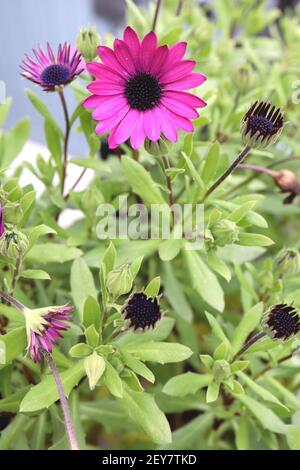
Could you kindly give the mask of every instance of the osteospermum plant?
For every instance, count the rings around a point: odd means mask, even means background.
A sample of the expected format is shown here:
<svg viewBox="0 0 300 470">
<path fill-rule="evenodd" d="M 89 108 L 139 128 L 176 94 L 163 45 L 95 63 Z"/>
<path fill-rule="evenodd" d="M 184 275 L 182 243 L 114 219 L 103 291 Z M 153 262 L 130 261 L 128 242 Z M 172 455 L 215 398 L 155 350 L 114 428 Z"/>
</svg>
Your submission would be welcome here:
<svg viewBox="0 0 300 470">
<path fill-rule="evenodd" d="M 20 64 L 25 53 L 20 83 L 28 85 L 26 93 L 34 109 L 30 117 L 41 121 L 47 151 L 21 163 L 16 159 L 30 137 L 30 118 L 21 119 L 9 130 L 6 119 L 13 103 L 8 97 L 0 108 L 0 449 L 75 449 L 106 448 L 197 449 L 299 449 L 299 284 L 299 149 L 297 91 L 293 85 L 298 47 L 299 15 L 282 14 L 258 1 L 221 2 L 153 1 L 145 9 L 128 2 L 127 26 L 115 37 L 83 24 L 73 45 L 41 45 L 31 53 L 19 49 Z M 116 208 L 116 221 L 124 221 L 117 201 L 126 198 L 129 211 L 161 204 L 170 216 L 170 239 L 163 239 L 159 230 L 153 239 L 144 239 L 150 231 L 142 217 L 139 239 L 109 233 L 99 237 L 100 228 L 108 228 L 101 204 Z M 203 219 L 197 221 L 193 209 L 185 214 L 190 230 L 178 240 L 179 224 L 171 209 L 175 202 L 179 207 L 201 205 Z M 46 101 L 60 99 L 65 123 L 60 127 L 60 115 L 47 109 Z M 75 132 L 88 146 L 73 147 L 69 150 Z M 40 183 L 37 196 L 36 177 Z"/>
</svg>

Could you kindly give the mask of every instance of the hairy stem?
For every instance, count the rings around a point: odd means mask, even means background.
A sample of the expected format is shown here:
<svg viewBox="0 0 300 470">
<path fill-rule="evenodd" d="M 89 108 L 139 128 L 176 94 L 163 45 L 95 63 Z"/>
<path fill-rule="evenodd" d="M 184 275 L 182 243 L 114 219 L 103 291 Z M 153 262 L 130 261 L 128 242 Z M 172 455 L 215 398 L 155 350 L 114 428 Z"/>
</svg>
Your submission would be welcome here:
<svg viewBox="0 0 300 470">
<path fill-rule="evenodd" d="M 244 345 L 236 355 L 234 356 L 233 361 L 234 361 L 242 355 L 254 344 L 261 339 L 266 336 L 266 333 L 263 331 L 253 335 Z"/>
<path fill-rule="evenodd" d="M 240 164 L 238 168 L 239 169 L 251 170 L 256 172 L 259 173 L 263 173 L 268 175 L 274 178 L 275 177 L 276 177 L 278 173 L 275 171 L 270 169 L 270 168 L 247 164 Z"/>
<path fill-rule="evenodd" d="M 5 292 L 0 289 L 0 297 L 1 297 L 7 301 L 7 302 L 15 307 L 21 312 L 24 314 L 24 313 L 26 309 L 24 305 L 9 294 Z"/>
<path fill-rule="evenodd" d="M 65 182 L 67 173 L 68 155 L 68 150 L 70 131 L 71 128 L 68 110 L 64 94 L 64 92 L 60 90 L 59 94 L 61 101 L 65 119 L 65 135 L 64 140 L 63 161 L 62 175 L 61 182 L 61 194 L 63 197 L 65 186 Z"/>
<path fill-rule="evenodd" d="M 16 264 L 14 270 L 12 284 L 11 294 L 13 294 L 14 291 L 16 286 L 20 270 L 22 259 L 20 255 L 19 255 L 16 260 Z"/>
<path fill-rule="evenodd" d="M 219 179 L 208 189 L 203 198 L 201 202 L 204 202 L 207 198 L 210 195 L 220 186 L 227 177 L 231 175 L 236 168 L 243 162 L 249 153 L 251 149 L 251 146 L 247 145 L 244 148 L 234 161 Z"/>
<path fill-rule="evenodd" d="M 172 182 L 170 176 L 165 173 L 167 184 L 168 189 L 169 193 L 169 205 L 172 206 L 174 202 L 173 191 L 172 186 Z M 166 170 L 170 168 L 170 164 L 169 160 L 167 156 L 162 156 L 162 159 L 164 164 L 165 170 Z"/>
<path fill-rule="evenodd" d="M 64 422 L 69 442 L 71 450 L 80 450 L 77 438 L 72 420 L 70 411 L 69 407 L 64 391 L 62 382 L 59 373 L 53 360 L 51 356 L 47 351 L 43 350 L 44 357 L 45 357 L 54 378 L 57 388 L 61 406 L 63 412 L 64 418 Z"/>
<path fill-rule="evenodd" d="M 153 18 L 152 32 L 155 32 L 156 27 L 159 14 L 162 1 L 163 0 L 157 0 L 155 12 L 154 19 Z"/>
<path fill-rule="evenodd" d="M 79 176 L 69 191 L 65 196 L 64 199 L 67 200 L 70 196 L 71 192 L 73 192 L 84 176 L 87 170 L 87 168 L 85 168 L 80 174 Z"/>
</svg>

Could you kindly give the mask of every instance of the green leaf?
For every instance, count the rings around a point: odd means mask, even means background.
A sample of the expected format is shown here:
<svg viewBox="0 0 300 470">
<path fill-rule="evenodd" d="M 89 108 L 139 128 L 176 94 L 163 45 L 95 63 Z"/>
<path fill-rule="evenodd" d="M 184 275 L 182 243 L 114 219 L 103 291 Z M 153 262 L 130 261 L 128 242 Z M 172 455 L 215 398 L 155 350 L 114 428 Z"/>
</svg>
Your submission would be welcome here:
<svg viewBox="0 0 300 470">
<path fill-rule="evenodd" d="M 94 281 L 93 276 L 86 263 L 84 259 L 81 257 L 74 260 L 71 269 L 71 276 L 70 280 L 72 297 L 73 297 L 75 305 L 77 306 L 82 316 L 83 316 L 85 301 L 90 296 L 97 299 L 97 292 Z"/>
<path fill-rule="evenodd" d="M 197 184 L 201 191 L 205 189 L 205 186 L 199 174 L 190 158 L 183 152 L 181 152 L 181 154 L 185 160 L 185 163 L 186 161 L 190 173 L 193 179 Z"/>
<path fill-rule="evenodd" d="M 50 280 L 51 278 L 47 272 L 42 270 L 34 269 L 28 269 L 21 272 L 20 277 L 28 279 L 33 279 Z"/>
<path fill-rule="evenodd" d="M 123 396 L 123 384 L 118 373 L 114 367 L 108 362 L 106 362 L 106 367 L 104 377 L 104 381 L 108 389 L 112 395 L 118 398 L 122 398 Z"/>
<path fill-rule="evenodd" d="M 19 407 L 22 400 L 30 388 L 30 386 L 27 386 L 22 388 L 15 393 L 11 394 L 8 396 L 0 400 L 0 413 L 4 412 L 11 413 L 16 413 L 19 411 Z"/>
<path fill-rule="evenodd" d="M 88 345 L 85 343 L 78 343 L 71 348 L 69 352 L 70 356 L 74 358 L 81 358 L 90 355 L 92 352 L 92 348 Z"/>
<path fill-rule="evenodd" d="M 208 265 L 216 272 L 224 278 L 225 278 L 228 283 L 231 279 L 231 272 L 230 270 L 222 259 L 218 256 L 216 251 L 214 250 L 210 250 L 207 255 L 207 257 Z"/>
<path fill-rule="evenodd" d="M 70 160 L 70 163 L 83 168 L 90 169 L 97 171 L 103 172 L 110 173 L 111 171 L 110 167 L 106 164 L 98 159 L 90 158 L 81 159 L 79 158 L 74 158 Z"/>
<path fill-rule="evenodd" d="M 212 427 L 214 416 L 210 413 L 204 413 L 199 416 L 195 418 L 187 424 L 183 426 L 174 432 L 172 436 L 172 443 L 159 447 L 159 449 L 168 450 L 188 450 L 192 448 L 199 448 L 199 442 L 205 442 L 206 440 L 203 436 L 207 436 Z"/>
<path fill-rule="evenodd" d="M 142 165 L 131 158 L 127 156 L 122 156 L 122 167 L 126 177 L 129 183 L 132 188 L 133 192 L 140 196 L 145 204 L 151 205 L 152 204 L 166 204 L 166 202 L 162 195 L 158 186 L 153 180 L 150 174 Z"/>
<path fill-rule="evenodd" d="M 125 386 L 123 399 L 118 401 L 125 412 L 135 424 L 139 426 L 154 443 L 159 444 L 171 443 L 172 437 L 170 427 L 166 417 L 156 404 L 153 396 L 143 392 L 138 392 L 131 389 L 127 386 Z"/>
<path fill-rule="evenodd" d="M 220 387 L 220 383 L 214 382 L 216 381 L 211 381 L 208 386 L 207 392 L 206 395 L 206 402 L 209 403 L 214 402 L 218 399 Z"/>
<path fill-rule="evenodd" d="M 13 445 L 15 444 L 20 434 L 24 434 L 24 428 L 27 423 L 28 417 L 20 414 L 13 419 L 5 429 L 1 432 L 0 443 L 0 450 L 11 450 Z"/>
<path fill-rule="evenodd" d="M 170 304 L 178 316 L 187 322 L 191 322 L 193 318 L 193 313 L 191 308 L 187 300 L 183 291 L 181 283 L 176 279 L 174 271 L 171 264 L 167 262 L 163 264 L 164 273 L 163 277 L 164 293 Z"/>
<path fill-rule="evenodd" d="M 300 450 L 300 427 L 293 425 L 289 425 L 291 426 L 287 426 L 287 430 L 286 435 L 288 445 L 291 451 L 292 450 Z"/>
<path fill-rule="evenodd" d="M 10 110 L 12 102 L 12 98 L 10 97 L 8 97 L 2 104 L 1 102 L 0 111 L 0 128 L 2 128 L 6 120 L 8 114 Z"/>
<path fill-rule="evenodd" d="M 113 243 L 111 241 L 109 246 L 106 250 L 104 254 L 102 259 L 102 263 L 104 264 L 106 269 L 106 273 L 109 273 L 114 268 L 116 256 L 117 255 L 116 250 Z"/>
<path fill-rule="evenodd" d="M 1 161 L 1 167 L 4 168 L 10 165 L 10 164 L 19 154 L 23 148 L 29 137 L 30 133 L 30 121 L 27 117 L 18 122 L 17 124 L 10 132 L 4 135 L 4 154 Z"/>
<path fill-rule="evenodd" d="M 189 348 L 183 345 L 176 343 L 158 342 L 152 341 L 150 342 L 145 342 L 140 345 L 130 344 L 126 346 L 126 351 L 143 361 L 147 361 L 156 362 L 161 364 L 181 362 L 190 357 L 193 353 Z"/>
<path fill-rule="evenodd" d="M 16 358 L 24 352 L 27 342 L 26 332 L 24 327 L 19 327 L 0 337 L 0 364 L 4 365 L 9 364 Z"/>
<path fill-rule="evenodd" d="M 65 138 L 64 137 L 62 132 L 58 125 L 57 125 L 55 120 L 51 114 L 47 107 L 38 96 L 29 89 L 25 89 L 25 92 L 27 95 L 32 104 L 35 108 L 52 126 L 55 129 L 56 133 L 60 135 L 61 139 Z"/>
<path fill-rule="evenodd" d="M 148 297 L 152 298 L 157 296 L 159 292 L 160 288 L 160 276 L 158 276 L 153 279 L 152 279 L 148 285 L 145 289 L 145 291 L 144 291 L 147 296 Z"/>
<path fill-rule="evenodd" d="M 216 173 L 218 166 L 220 155 L 220 146 L 218 142 L 214 142 L 210 147 L 205 158 L 205 162 L 201 175 L 202 179 L 206 186 L 207 186 L 214 177 Z"/>
<path fill-rule="evenodd" d="M 217 310 L 221 312 L 224 310 L 225 303 L 224 298 L 224 294 L 222 289 L 215 275 L 210 270 L 198 254 L 197 252 L 193 251 L 186 250 L 185 255 L 189 271 L 193 286 L 205 302 Z"/>
<path fill-rule="evenodd" d="M 139 332 L 129 331 L 118 337 L 113 341 L 118 345 L 123 347 L 128 344 L 133 345 L 141 345 L 145 342 L 152 341 L 162 341 L 167 338 L 168 338 L 174 326 L 174 319 L 167 317 L 163 317 L 157 324 L 154 330 L 150 330 L 145 332 Z"/>
<path fill-rule="evenodd" d="M 216 336 L 218 338 L 223 342 L 229 344 L 229 341 L 223 331 L 220 325 L 216 319 L 212 315 L 207 312 L 205 312 L 205 314 L 209 323 L 211 327 L 213 332 Z"/>
<path fill-rule="evenodd" d="M 278 398 L 269 391 L 262 386 L 258 384 L 247 375 L 246 374 L 242 372 L 238 372 L 237 375 L 242 381 L 244 383 L 259 397 L 268 402 L 278 405 L 287 411 L 289 410 L 282 404 Z"/>
<path fill-rule="evenodd" d="M 47 119 L 45 121 L 45 133 L 47 145 L 52 156 L 54 160 L 60 176 L 62 175 L 62 150 L 60 138 L 60 134 L 57 129 L 57 126 L 53 126 L 53 124 L 51 120 Z"/>
<path fill-rule="evenodd" d="M 47 226 L 47 225 L 42 224 L 33 228 L 30 232 L 28 236 L 29 242 L 29 247 L 27 251 L 27 254 L 29 251 L 41 236 L 47 235 L 50 234 L 56 235 L 56 231 L 52 228 Z"/>
<path fill-rule="evenodd" d="M 212 380 L 212 376 L 208 374 L 199 374 L 191 372 L 189 372 L 173 377 L 167 382 L 163 388 L 163 392 L 168 395 L 182 397 L 187 395 L 196 393 L 200 389 L 207 387 Z"/>
<path fill-rule="evenodd" d="M 240 233 L 239 235 L 239 239 L 238 243 L 243 246 L 259 246 L 261 247 L 273 245 L 275 243 L 268 237 L 260 234 L 250 233 Z"/>
<path fill-rule="evenodd" d="M 68 247 L 67 245 L 51 243 L 45 243 L 41 244 L 34 245 L 30 251 L 26 256 L 27 259 L 35 263 L 41 264 L 56 263 L 62 264 L 69 261 L 73 261 L 74 259 L 78 258 L 82 255 L 82 251 L 77 248 L 73 247 Z"/>
<path fill-rule="evenodd" d="M 124 350 L 120 350 L 125 364 L 137 374 L 141 376 L 150 382 L 153 383 L 155 382 L 155 377 L 154 375 L 148 367 L 140 361 Z"/>
<path fill-rule="evenodd" d="M 93 324 L 98 332 L 100 328 L 101 314 L 100 307 L 95 297 L 94 297 L 90 295 L 86 299 L 84 304 L 83 313 L 83 324 L 85 328 L 87 328 Z"/>
<path fill-rule="evenodd" d="M 235 331 L 232 341 L 231 346 L 232 344 L 231 351 L 233 357 L 241 349 L 249 334 L 253 332 L 260 322 L 262 316 L 263 310 L 263 303 L 261 302 L 251 308 L 243 317 Z"/>
<path fill-rule="evenodd" d="M 287 425 L 285 425 L 283 421 L 272 411 L 267 407 L 254 399 L 246 395 L 239 394 L 235 395 L 237 400 L 238 400 L 253 414 L 260 424 L 263 429 L 266 429 L 272 432 L 281 434 L 285 434 L 287 430 Z"/>
<path fill-rule="evenodd" d="M 52 375 L 48 375 L 37 385 L 33 386 L 23 399 L 20 406 L 20 413 L 32 413 L 49 407 L 59 399 L 57 388 Z M 60 373 L 61 378 L 65 394 L 68 396 L 72 390 L 86 374 L 84 368 L 82 360 L 68 370 Z"/>
</svg>

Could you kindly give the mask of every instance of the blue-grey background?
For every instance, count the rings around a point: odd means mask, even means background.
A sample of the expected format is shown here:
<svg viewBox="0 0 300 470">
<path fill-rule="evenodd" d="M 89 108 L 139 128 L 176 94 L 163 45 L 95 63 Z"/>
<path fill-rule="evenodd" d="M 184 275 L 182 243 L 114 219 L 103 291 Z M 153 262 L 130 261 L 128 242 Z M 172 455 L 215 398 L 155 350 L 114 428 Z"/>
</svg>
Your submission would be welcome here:
<svg viewBox="0 0 300 470">
<path fill-rule="evenodd" d="M 20 77 L 20 70 L 19 66 L 25 53 L 31 53 L 32 48 L 36 48 L 38 42 L 44 45 L 48 42 L 56 49 L 59 43 L 67 41 L 75 45 L 77 33 L 82 25 L 95 25 L 101 35 L 109 32 L 117 32 L 123 27 L 125 11 L 125 0 L 0 0 L 0 7 L 1 22 L 0 31 L 0 79 L 6 83 L 6 96 L 13 96 L 13 105 L 5 127 L 10 127 L 18 120 L 25 116 L 30 116 L 32 120 L 32 126 L 31 139 L 41 142 L 44 140 L 42 119 L 34 111 L 24 92 L 25 87 L 31 88 L 42 97 L 44 101 L 60 123 L 63 125 L 63 119 L 57 95 L 43 92 L 32 83 Z M 78 152 L 78 147 L 82 146 L 81 141 L 73 133 L 71 141 L 71 152 Z M 75 105 L 71 92 L 67 90 L 67 98 L 71 108 Z M 145 3 L 147 0 L 136 0 L 136 3 Z"/>
</svg>

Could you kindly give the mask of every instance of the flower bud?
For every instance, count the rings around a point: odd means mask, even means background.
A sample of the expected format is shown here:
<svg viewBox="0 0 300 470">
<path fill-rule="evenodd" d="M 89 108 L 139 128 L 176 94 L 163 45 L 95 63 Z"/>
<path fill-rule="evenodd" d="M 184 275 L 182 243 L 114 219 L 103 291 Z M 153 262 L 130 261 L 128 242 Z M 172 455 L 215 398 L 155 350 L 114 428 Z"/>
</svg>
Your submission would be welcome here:
<svg viewBox="0 0 300 470">
<path fill-rule="evenodd" d="M 275 182 L 280 189 L 282 193 L 291 193 L 284 201 L 285 204 L 289 204 L 292 203 L 295 197 L 300 194 L 300 182 L 296 175 L 292 171 L 285 169 L 281 169 L 274 177 Z"/>
<path fill-rule="evenodd" d="M 215 243 L 219 246 L 224 246 L 228 244 L 234 244 L 238 239 L 239 234 L 239 230 L 237 226 L 234 222 L 225 219 L 219 221 L 211 227 L 211 231 L 214 238 Z"/>
<path fill-rule="evenodd" d="M 300 254 L 298 250 L 289 248 L 281 250 L 277 256 L 276 261 L 277 266 L 278 270 L 281 275 L 290 274 L 295 274 L 299 272 L 300 270 Z"/>
<path fill-rule="evenodd" d="M 110 272 L 107 277 L 107 284 L 106 284 L 109 294 L 115 299 L 127 293 L 131 290 L 133 282 L 133 278 L 129 268 L 129 264 L 126 264 L 117 269 Z"/>
<path fill-rule="evenodd" d="M 250 89 L 252 80 L 252 75 L 250 67 L 247 65 L 243 65 L 237 69 L 236 73 L 233 74 L 233 80 L 234 84 L 240 93 L 244 93 Z"/>
<path fill-rule="evenodd" d="M 158 141 L 152 141 L 147 138 L 145 141 L 144 147 L 146 151 L 150 154 L 154 156 L 158 156 L 167 155 L 169 152 L 172 145 L 170 141 L 168 140 L 163 136 L 162 135 Z"/>
<path fill-rule="evenodd" d="M 0 253 L 4 256 L 10 258 L 15 259 L 24 254 L 27 249 L 29 245 L 28 238 L 21 232 L 15 229 L 7 229 L 5 233 L 0 240 Z"/>
<path fill-rule="evenodd" d="M 283 127 L 283 114 L 280 109 L 273 106 L 269 103 L 261 101 L 256 101 L 245 114 L 241 122 L 241 128 L 240 128 L 244 144 L 251 146 L 251 148 L 259 149 L 263 149 L 274 143 L 275 143 L 281 132 Z"/>
<path fill-rule="evenodd" d="M 214 378 L 217 382 L 220 382 L 229 378 L 231 374 L 231 368 L 228 362 L 227 361 L 222 359 L 223 360 L 219 360 L 215 361 L 213 368 L 213 372 Z"/>
<path fill-rule="evenodd" d="M 98 382 L 102 376 L 105 370 L 106 366 L 105 361 L 102 356 L 99 355 L 94 351 L 91 355 L 86 358 L 84 362 L 85 371 L 88 377 L 90 390 L 94 390 Z"/>
<path fill-rule="evenodd" d="M 77 48 L 85 60 L 88 62 L 92 61 L 97 55 L 97 48 L 100 43 L 100 37 L 95 27 L 89 26 L 86 31 L 83 27 L 81 28 L 77 38 Z"/>
</svg>

